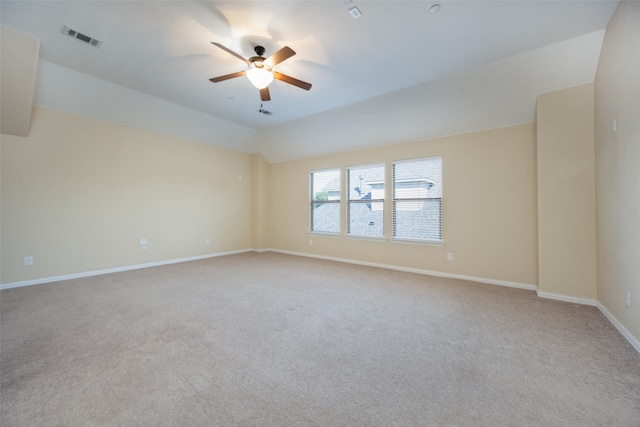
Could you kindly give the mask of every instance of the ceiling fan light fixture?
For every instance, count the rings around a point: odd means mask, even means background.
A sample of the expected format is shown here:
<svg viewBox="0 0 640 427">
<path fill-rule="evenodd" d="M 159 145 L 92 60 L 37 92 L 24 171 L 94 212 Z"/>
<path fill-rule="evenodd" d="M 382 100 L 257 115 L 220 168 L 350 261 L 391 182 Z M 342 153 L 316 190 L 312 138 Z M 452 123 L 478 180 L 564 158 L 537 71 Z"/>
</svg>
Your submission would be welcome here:
<svg viewBox="0 0 640 427">
<path fill-rule="evenodd" d="M 274 76 L 272 72 L 265 68 L 252 67 L 247 70 L 246 75 L 249 80 L 255 87 L 259 89 L 263 89 L 267 87 L 274 80 Z"/>
</svg>

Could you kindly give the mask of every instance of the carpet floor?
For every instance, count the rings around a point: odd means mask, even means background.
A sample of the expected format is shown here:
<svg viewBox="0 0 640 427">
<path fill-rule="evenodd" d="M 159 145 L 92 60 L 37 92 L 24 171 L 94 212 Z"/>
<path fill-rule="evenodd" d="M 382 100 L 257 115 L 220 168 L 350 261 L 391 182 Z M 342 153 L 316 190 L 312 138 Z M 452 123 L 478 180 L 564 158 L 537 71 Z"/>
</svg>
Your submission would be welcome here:
<svg viewBox="0 0 640 427">
<path fill-rule="evenodd" d="M 273 253 L 247 253 L 210 259 L 7 290 L 0 292 L 1 425 L 8 426 L 418 426 L 640 426 L 640 355 L 596 308 L 539 298 L 530 291 Z"/>
</svg>

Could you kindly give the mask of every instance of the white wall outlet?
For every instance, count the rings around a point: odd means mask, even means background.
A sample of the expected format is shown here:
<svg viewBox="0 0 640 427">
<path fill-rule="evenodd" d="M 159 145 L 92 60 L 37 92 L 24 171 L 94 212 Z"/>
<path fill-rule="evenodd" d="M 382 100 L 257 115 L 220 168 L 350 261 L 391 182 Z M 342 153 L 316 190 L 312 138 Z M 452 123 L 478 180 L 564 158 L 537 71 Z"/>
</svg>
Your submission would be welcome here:
<svg viewBox="0 0 640 427">
<path fill-rule="evenodd" d="M 146 253 L 147 251 L 148 253 L 148 245 L 144 244 L 146 245 L 141 245 L 142 252 Z"/>
<path fill-rule="evenodd" d="M 615 118 L 612 123 L 612 132 L 615 133 L 617 132 L 617 121 Z"/>
<path fill-rule="evenodd" d="M 450 252 L 448 253 L 447 254 L 447 260 L 449 261 L 453 261 L 453 254 L 454 253 Z"/>
<path fill-rule="evenodd" d="M 313 245 L 313 240 L 311 239 L 309 239 L 309 245 Z"/>
<path fill-rule="evenodd" d="M 141 246 L 149 244 L 148 243 L 147 238 L 140 238 L 139 241 L 139 243 Z"/>
<path fill-rule="evenodd" d="M 209 239 L 205 239 L 205 245 L 209 246 L 210 245 L 210 241 Z"/>
<path fill-rule="evenodd" d="M 23 265 L 25 266 L 29 266 L 33 265 L 33 257 L 31 256 L 25 256 L 23 260 Z"/>
<path fill-rule="evenodd" d="M 625 303 L 628 308 L 632 307 L 631 306 L 631 296 L 630 291 L 626 291 L 625 294 Z"/>
</svg>

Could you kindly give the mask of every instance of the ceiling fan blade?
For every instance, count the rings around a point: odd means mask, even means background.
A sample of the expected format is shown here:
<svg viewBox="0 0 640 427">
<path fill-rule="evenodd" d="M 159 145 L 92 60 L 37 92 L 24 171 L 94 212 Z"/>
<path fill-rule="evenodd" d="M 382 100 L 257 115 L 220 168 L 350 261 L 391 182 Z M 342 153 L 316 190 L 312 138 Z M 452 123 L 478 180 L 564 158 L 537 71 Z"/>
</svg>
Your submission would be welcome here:
<svg viewBox="0 0 640 427">
<path fill-rule="evenodd" d="M 215 83 L 219 82 L 233 78 L 243 76 L 245 75 L 245 71 L 240 71 L 238 72 L 229 74 L 209 79 L 211 82 Z"/>
<path fill-rule="evenodd" d="M 234 56 L 247 64 L 250 64 L 250 62 L 246 59 L 237 53 L 220 44 L 215 42 L 210 42 L 214 45 L 224 50 L 230 54 Z"/>
<path fill-rule="evenodd" d="M 306 90 L 310 90 L 312 86 L 312 84 L 302 81 L 284 74 L 278 72 L 274 72 L 274 78 Z"/>
<path fill-rule="evenodd" d="M 260 94 L 262 102 L 263 101 L 271 101 L 270 94 L 268 87 L 264 87 L 266 88 L 260 89 Z"/>
<path fill-rule="evenodd" d="M 287 46 L 285 46 L 276 52 L 264 61 L 266 65 L 273 67 L 274 66 L 295 55 L 297 53 Z"/>
</svg>

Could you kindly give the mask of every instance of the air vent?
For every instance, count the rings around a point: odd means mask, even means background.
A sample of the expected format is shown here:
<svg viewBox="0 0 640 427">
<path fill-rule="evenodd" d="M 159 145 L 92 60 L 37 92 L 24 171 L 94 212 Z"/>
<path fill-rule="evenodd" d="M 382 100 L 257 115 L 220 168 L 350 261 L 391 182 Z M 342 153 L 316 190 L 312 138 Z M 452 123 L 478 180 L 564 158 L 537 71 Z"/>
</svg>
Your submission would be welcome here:
<svg viewBox="0 0 640 427">
<path fill-rule="evenodd" d="M 65 25 L 63 28 L 62 32 L 67 35 L 71 37 L 75 38 L 97 48 L 103 43 L 96 39 L 91 37 L 72 29 Z"/>
<path fill-rule="evenodd" d="M 266 115 L 272 115 L 273 113 L 269 111 L 262 108 L 261 107 L 258 111 L 258 112 L 263 114 Z"/>
</svg>

